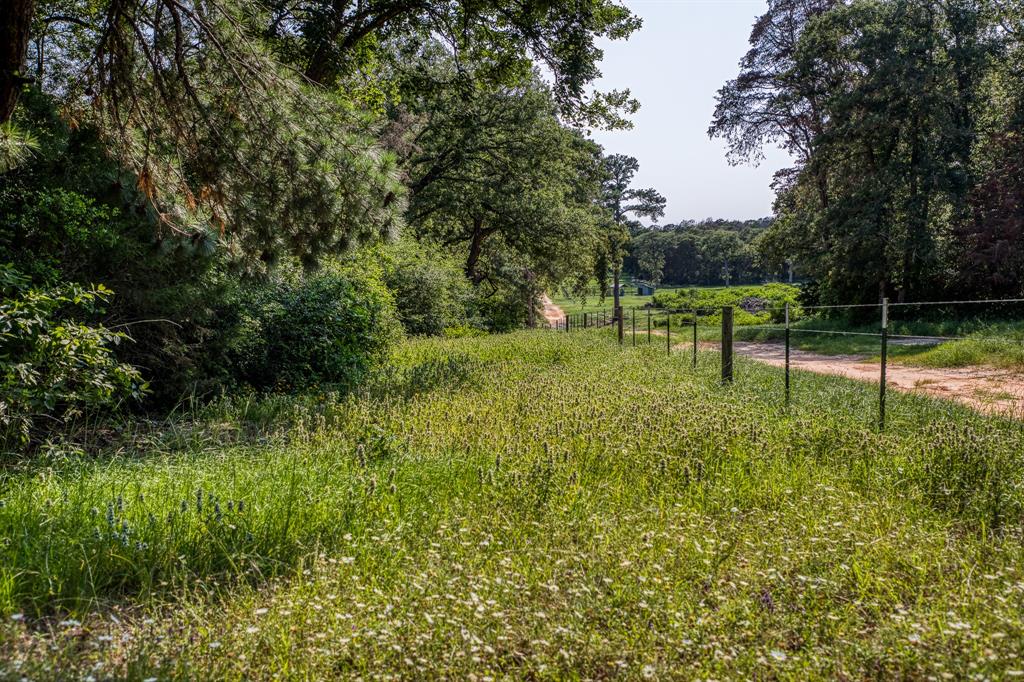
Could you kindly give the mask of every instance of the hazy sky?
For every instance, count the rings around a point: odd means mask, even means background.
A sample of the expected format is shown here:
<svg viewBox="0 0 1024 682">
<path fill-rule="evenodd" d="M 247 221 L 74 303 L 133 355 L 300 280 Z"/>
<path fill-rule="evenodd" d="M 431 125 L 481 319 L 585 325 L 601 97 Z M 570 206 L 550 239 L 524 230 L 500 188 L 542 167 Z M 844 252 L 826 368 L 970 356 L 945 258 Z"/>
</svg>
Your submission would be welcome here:
<svg viewBox="0 0 1024 682">
<path fill-rule="evenodd" d="M 766 0 L 626 0 L 626 5 L 643 19 L 643 27 L 627 41 L 605 41 L 601 45 L 605 52 L 601 67 L 603 77 L 597 84 L 600 89 L 629 88 L 641 104 L 632 130 L 611 132 L 599 131 L 592 136 L 610 153 L 623 153 L 636 157 L 641 165 L 633 186 L 656 188 L 668 201 L 664 223 L 712 217 L 745 219 L 770 215 L 773 193 L 769 187 L 774 171 L 790 164 L 786 153 L 771 147 L 759 167 L 729 165 L 725 158 L 722 140 L 710 140 L 706 133 L 713 113 L 715 92 L 737 73 L 739 60 L 747 50 L 747 41 L 753 21 L 766 9 Z"/>
</svg>

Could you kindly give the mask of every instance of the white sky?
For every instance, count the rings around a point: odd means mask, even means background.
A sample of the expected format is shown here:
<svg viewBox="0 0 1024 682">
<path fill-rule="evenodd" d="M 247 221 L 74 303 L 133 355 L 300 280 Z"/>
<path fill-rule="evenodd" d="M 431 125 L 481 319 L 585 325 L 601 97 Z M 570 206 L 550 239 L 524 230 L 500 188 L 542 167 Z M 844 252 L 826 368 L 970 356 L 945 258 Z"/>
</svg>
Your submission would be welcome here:
<svg viewBox="0 0 1024 682">
<path fill-rule="evenodd" d="M 596 131 L 592 137 L 604 146 L 607 153 L 622 153 L 637 157 L 641 168 L 634 181 L 634 187 L 654 187 L 668 199 L 665 216 L 659 223 L 672 223 L 687 219 L 720 218 L 747 219 L 771 215 L 774 195 L 769 186 L 775 171 L 790 164 L 788 154 L 775 148 L 766 149 L 766 158 L 758 167 L 729 165 L 725 158 L 723 141 L 709 139 L 706 132 L 712 118 L 717 90 L 737 74 L 739 61 L 748 49 L 747 40 L 754 20 L 767 9 L 765 0 L 625 0 L 625 4 L 643 20 L 643 27 L 626 41 L 603 41 L 602 77 L 595 85 L 602 90 L 629 88 L 642 107 L 632 118 L 634 129 L 625 131 Z"/>
</svg>

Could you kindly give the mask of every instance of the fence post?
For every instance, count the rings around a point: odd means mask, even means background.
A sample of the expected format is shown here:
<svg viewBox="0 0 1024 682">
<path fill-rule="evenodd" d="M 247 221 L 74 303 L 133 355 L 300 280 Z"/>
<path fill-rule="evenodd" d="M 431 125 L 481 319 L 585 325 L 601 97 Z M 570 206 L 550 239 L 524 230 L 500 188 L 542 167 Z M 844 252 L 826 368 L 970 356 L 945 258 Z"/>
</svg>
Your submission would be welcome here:
<svg viewBox="0 0 1024 682">
<path fill-rule="evenodd" d="M 698 333 L 697 326 L 697 311 L 695 308 L 692 312 L 693 318 L 693 337 L 692 360 L 692 367 L 697 368 Z"/>
<path fill-rule="evenodd" d="M 731 383 L 733 380 L 733 309 L 730 305 L 722 308 L 721 358 L 722 366 L 722 383 Z"/>
<path fill-rule="evenodd" d="M 636 345 L 636 330 L 635 307 L 631 311 L 632 338 L 632 346 L 635 347 Z"/>
<path fill-rule="evenodd" d="M 790 312 L 788 301 L 785 305 L 785 402 L 788 406 L 790 400 Z"/>
<path fill-rule="evenodd" d="M 619 344 L 622 345 L 624 341 L 624 315 L 622 306 L 621 305 L 616 308 L 615 315 L 617 322 L 617 335 Z"/>
<path fill-rule="evenodd" d="M 670 355 L 671 353 L 671 312 L 666 308 L 666 346 L 667 354 Z"/>
<path fill-rule="evenodd" d="M 883 432 L 885 427 L 886 407 L 886 382 L 887 360 L 888 330 L 888 298 L 883 298 L 882 303 L 881 349 L 880 374 L 879 420 L 879 430 Z"/>
<path fill-rule="evenodd" d="M 647 307 L 647 341 L 649 345 L 651 342 L 651 309 Z"/>
</svg>

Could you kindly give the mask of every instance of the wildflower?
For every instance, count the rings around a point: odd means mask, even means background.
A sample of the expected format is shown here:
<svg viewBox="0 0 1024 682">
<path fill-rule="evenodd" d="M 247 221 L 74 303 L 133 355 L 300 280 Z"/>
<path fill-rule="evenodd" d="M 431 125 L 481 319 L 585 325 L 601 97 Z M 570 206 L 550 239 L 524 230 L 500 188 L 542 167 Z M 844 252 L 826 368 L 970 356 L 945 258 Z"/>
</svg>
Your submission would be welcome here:
<svg viewBox="0 0 1024 682">
<path fill-rule="evenodd" d="M 783 661 L 787 660 L 787 654 L 780 650 L 773 650 L 769 653 L 771 657 L 778 661 Z"/>
</svg>

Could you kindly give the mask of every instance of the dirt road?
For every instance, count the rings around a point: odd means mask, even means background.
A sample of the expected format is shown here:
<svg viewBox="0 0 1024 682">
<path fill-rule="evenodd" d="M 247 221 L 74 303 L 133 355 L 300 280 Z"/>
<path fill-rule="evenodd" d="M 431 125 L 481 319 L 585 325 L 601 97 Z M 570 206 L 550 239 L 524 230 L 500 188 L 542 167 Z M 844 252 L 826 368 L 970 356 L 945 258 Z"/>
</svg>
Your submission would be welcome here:
<svg viewBox="0 0 1024 682">
<path fill-rule="evenodd" d="M 887 369 L 887 382 L 890 387 L 907 392 L 917 392 L 964 403 L 982 411 L 1024 418 L 1024 374 L 987 367 L 953 368 L 921 368 L 889 362 Z M 832 374 L 864 381 L 878 382 L 880 378 L 880 363 L 868 361 L 862 356 L 840 355 L 825 355 L 793 349 L 791 353 L 791 367 L 824 374 Z M 784 345 L 771 343 L 734 342 L 735 353 L 775 366 L 785 366 Z"/>
<path fill-rule="evenodd" d="M 541 300 L 543 307 L 543 314 L 545 319 L 550 327 L 556 327 L 562 320 L 565 314 L 562 309 L 552 302 L 549 296 L 546 293 L 542 295 Z"/>
</svg>

